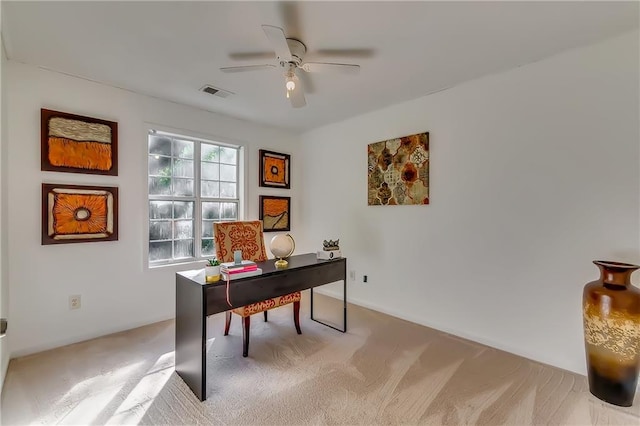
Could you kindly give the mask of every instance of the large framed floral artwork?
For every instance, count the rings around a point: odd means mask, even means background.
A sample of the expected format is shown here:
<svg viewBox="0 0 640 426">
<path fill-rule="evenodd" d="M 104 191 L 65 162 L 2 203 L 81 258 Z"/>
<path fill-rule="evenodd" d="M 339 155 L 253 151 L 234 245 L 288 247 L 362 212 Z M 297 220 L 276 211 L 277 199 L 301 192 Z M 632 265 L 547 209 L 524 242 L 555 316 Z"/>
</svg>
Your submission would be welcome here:
<svg viewBox="0 0 640 426">
<path fill-rule="evenodd" d="M 429 204 L 429 134 L 427 132 L 374 143 L 368 145 L 368 205 L 420 205 Z"/>
<path fill-rule="evenodd" d="M 118 176 L 118 131 L 116 122 L 45 109 L 41 109 L 41 171 L 51 171 L 108 175 Z"/>
<path fill-rule="evenodd" d="M 118 187 L 72 185 L 59 185 L 42 183 L 42 245 L 99 241 L 114 241 L 118 239 Z"/>
<path fill-rule="evenodd" d="M 259 185 L 262 187 L 271 187 L 289 189 L 290 187 L 290 155 L 266 150 L 259 150 L 260 162 L 260 176 Z"/>
</svg>

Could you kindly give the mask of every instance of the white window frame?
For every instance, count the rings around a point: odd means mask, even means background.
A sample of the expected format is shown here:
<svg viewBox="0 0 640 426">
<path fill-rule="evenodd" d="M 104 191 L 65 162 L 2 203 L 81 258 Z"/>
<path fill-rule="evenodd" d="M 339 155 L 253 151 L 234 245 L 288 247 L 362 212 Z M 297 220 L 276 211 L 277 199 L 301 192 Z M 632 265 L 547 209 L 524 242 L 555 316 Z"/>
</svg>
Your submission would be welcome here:
<svg viewBox="0 0 640 426">
<path fill-rule="evenodd" d="M 243 220 L 245 216 L 247 187 L 247 165 L 246 144 L 241 142 L 230 139 L 201 134 L 180 129 L 173 129 L 151 123 L 146 123 L 144 137 L 144 157 L 147 164 L 144 168 L 145 202 L 143 210 L 144 214 L 144 265 L 148 269 L 171 266 L 180 266 L 191 265 L 212 257 L 212 255 L 202 255 L 202 202 L 237 202 L 237 212 L 238 220 Z M 149 173 L 149 135 L 154 132 L 164 135 L 194 142 L 194 196 L 150 195 L 148 183 Z M 149 237 L 150 217 L 149 206 L 150 202 L 155 200 L 178 201 L 194 201 L 193 224 L 194 257 L 150 262 L 149 257 Z M 202 142 L 237 149 L 237 199 L 228 199 L 205 197 L 200 197 L 201 175 L 201 165 L 200 148 Z"/>
</svg>

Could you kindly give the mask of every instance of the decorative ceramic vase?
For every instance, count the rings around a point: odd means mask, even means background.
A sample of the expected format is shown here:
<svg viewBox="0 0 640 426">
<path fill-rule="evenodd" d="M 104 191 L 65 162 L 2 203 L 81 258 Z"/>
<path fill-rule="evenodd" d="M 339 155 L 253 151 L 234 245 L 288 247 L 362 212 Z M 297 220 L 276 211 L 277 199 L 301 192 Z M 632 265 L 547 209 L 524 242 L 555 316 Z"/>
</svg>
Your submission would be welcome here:
<svg viewBox="0 0 640 426">
<path fill-rule="evenodd" d="M 205 266 L 205 278 L 206 282 L 216 282 L 220 280 L 221 276 L 221 274 L 220 265 L 214 266 L 207 266 L 209 265 Z"/>
<path fill-rule="evenodd" d="M 585 345 L 590 392 L 600 399 L 615 405 L 624 406 L 632 406 L 640 369 L 640 290 L 630 284 L 631 273 L 640 268 L 640 266 L 624 263 L 605 261 L 593 261 L 602 271 L 599 279 L 586 284 L 583 291 L 583 320 Z"/>
</svg>

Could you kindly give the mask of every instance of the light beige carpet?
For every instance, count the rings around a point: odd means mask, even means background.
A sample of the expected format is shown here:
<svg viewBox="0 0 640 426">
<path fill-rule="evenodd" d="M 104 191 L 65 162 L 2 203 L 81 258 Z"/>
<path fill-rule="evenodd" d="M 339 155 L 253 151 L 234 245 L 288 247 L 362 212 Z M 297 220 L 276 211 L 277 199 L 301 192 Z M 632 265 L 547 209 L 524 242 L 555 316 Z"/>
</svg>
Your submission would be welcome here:
<svg viewBox="0 0 640 426">
<path fill-rule="evenodd" d="M 271 425 L 343 424 L 347 425 L 398 424 L 484 424 L 488 425 L 571 424 L 580 425 L 597 424 L 640 425 L 640 402 L 638 396 L 633 407 L 624 409 L 603 403 L 589 394 L 584 377 L 544 365 L 353 305 L 349 305 L 349 333 L 343 334 L 308 320 L 308 295 L 304 295 L 301 318 L 303 335 L 296 335 L 290 306 L 270 311 L 270 322 L 264 323 L 260 314 L 253 317 L 249 358 L 243 358 L 240 321 L 234 316 L 229 337 L 222 335 L 224 314 L 209 317 L 208 399 L 201 403 L 174 371 L 174 324 L 168 321 L 17 359 L 11 360 L 3 394 L 1 419 L 3 425 L 24 424 L 248 424 Z M 340 319 L 340 302 L 319 296 L 317 309 L 336 319 Z"/>
</svg>

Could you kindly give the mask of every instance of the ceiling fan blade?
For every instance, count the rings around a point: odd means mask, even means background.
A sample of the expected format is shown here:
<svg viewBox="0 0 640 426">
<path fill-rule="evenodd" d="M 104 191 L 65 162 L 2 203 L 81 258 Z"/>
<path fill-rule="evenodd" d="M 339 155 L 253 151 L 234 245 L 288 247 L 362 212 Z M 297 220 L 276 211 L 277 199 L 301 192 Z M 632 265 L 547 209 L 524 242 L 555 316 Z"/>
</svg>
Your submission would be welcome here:
<svg viewBox="0 0 640 426">
<path fill-rule="evenodd" d="M 307 72 L 337 72 L 347 74 L 355 74 L 359 73 L 360 69 L 360 65 L 348 64 L 330 63 L 312 62 L 308 62 L 301 65 L 300 68 Z"/>
<path fill-rule="evenodd" d="M 272 45 L 276 54 L 278 58 L 282 61 L 288 62 L 292 60 L 292 56 L 287 42 L 286 37 L 282 28 L 277 27 L 268 25 L 262 25 L 263 30 Z"/>
<path fill-rule="evenodd" d="M 337 57 L 360 58 L 369 58 L 373 56 L 375 52 L 374 49 L 362 48 L 356 48 L 352 49 L 324 49 L 316 50 L 314 53 L 318 55 Z"/>
<path fill-rule="evenodd" d="M 306 72 L 296 71 L 296 75 L 300 80 L 304 88 L 304 92 L 310 94 L 315 93 L 315 85 L 310 74 Z"/>
<path fill-rule="evenodd" d="M 297 108 L 303 107 L 306 105 L 306 101 L 303 90 L 302 85 L 300 81 L 296 76 L 294 80 L 296 84 L 295 89 L 289 92 L 288 93 L 288 97 L 291 103 L 292 107 Z"/>
<path fill-rule="evenodd" d="M 278 4 L 278 9 L 282 19 L 281 23 L 287 28 L 287 33 L 291 39 L 291 37 L 301 40 L 305 39 L 305 35 L 302 31 L 301 24 L 301 16 L 300 12 L 301 6 L 299 2 L 289 1 L 280 1 Z"/>
<path fill-rule="evenodd" d="M 230 59 L 237 60 L 256 60 L 260 59 L 265 60 L 274 59 L 275 55 L 274 52 L 235 52 L 228 55 Z"/>
<path fill-rule="evenodd" d="M 226 67 L 220 68 L 221 71 L 227 73 L 231 73 L 249 71 L 268 69 L 276 68 L 276 66 L 274 65 L 268 64 L 265 64 L 261 65 L 238 66 L 234 67 Z"/>
</svg>

